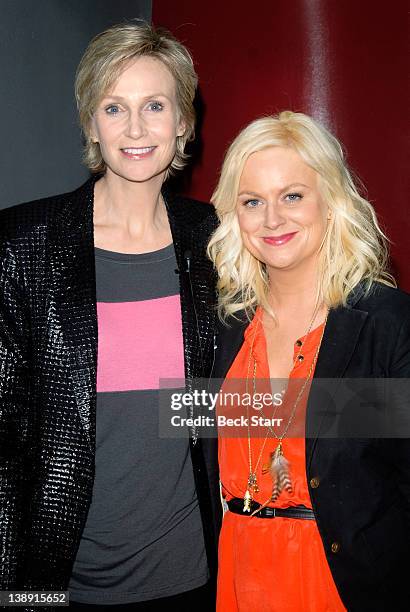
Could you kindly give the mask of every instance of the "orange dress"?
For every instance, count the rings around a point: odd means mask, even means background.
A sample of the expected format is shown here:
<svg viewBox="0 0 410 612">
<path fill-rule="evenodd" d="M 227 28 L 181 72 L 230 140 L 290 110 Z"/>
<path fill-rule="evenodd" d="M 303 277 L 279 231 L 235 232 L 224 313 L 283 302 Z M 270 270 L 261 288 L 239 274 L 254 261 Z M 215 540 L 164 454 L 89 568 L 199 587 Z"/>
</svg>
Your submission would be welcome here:
<svg viewBox="0 0 410 612">
<path fill-rule="evenodd" d="M 217 607 L 217 612 L 329 612 L 345 611 L 329 569 L 316 521 L 278 517 L 271 519 L 237 515 L 228 510 L 224 516 L 220 538 Z M 283 491 L 275 502 L 269 502 L 269 506 L 280 508 L 301 505 L 312 508 L 306 479 L 304 430 L 298 434 L 302 421 L 304 428 L 307 390 L 307 386 L 300 400 L 289 432 L 302 437 L 285 437 L 282 444 L 284 455 L 290 463 L 293 492 Z M 249 471 L 249 459 L 248 438 L 244 431 L 239 438 L 219 431 L 219 462 L 223 496 L 226 501 L 234 497 L 242 499 L 246 490 Z M 225 379 L 252 379 L 254 359 L 257 365 L 256 383 L 266 384 L 269 374 L 265 339 L 259 310 L 245 332 L 244 343 Z M 262 432 L 255 430 L 251 432 L 252 462 L 256 472 L 259 489 L 252 497 L 262 505 L 272 495 L 272 479 L 268 473 L 263 474 L 261 470 L 278 444 L 270 433 L 258 462 L 267 429 Z M 311 331 L 303 340 L 303 361 L 297 361 L 289 377 L 289 387 L 285 397 L 292 394 L 292 381 L 299 390 L 310 369 L 323 332 L 323 325 Z M 280 407 L 274 412 L 263 409 L 264 416 L 280 416 Z M 287 422 L 287 417 L 277 431 L 279 436 Z M 295 343 L 295 359 L 300 347 Z M 224 408 L 218 407 L 218 414 L 223 414 Z M 290 412 L 294 402 L 289 400 Z"/>
</svg>

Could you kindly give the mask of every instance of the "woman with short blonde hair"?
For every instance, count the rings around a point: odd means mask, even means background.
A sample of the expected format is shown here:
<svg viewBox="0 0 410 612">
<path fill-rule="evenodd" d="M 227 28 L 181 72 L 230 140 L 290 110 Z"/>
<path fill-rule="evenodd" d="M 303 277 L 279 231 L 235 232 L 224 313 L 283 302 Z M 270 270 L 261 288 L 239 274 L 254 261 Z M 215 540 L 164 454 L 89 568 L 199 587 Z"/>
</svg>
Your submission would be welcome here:
<svg viewBox="0 0 410 612">
<path fill-rule="evenodd" d="M 220 514 L 217 463 L 214 441 L 199 443 L 196 429 L 184 428 L 185 439 L 159 437 L 159 396 L 164 380 L 173 380 L 179 389 L 182 381 L 209 375 L 213 359 L 214 315 L 214 272 L 206 253 L 207 240 L 218 223 L 212 205 L 173 194 L 166 179 L 186 163 L 185 144 L 193 137 L 195 115 L 193 105 L 197 79 L 190 52 L 168 32 L 137 20 L 111 27 L 92 39 L 79 65 L 76 82 L 76 96 L 85 142 L 84 160 L 93 175 L 75 191 L 0 211 L 0 488 L 3 546 L 0 562 L 0 587 L 7 590 L 69 591 L 70 607 L 93 611 L 112 606 L 117 610 L 213 610 Z"/>
<path fill-rule="evenodd" d="M 195 132 L 195 111 L 193 105 L 198 79 L 191 56 L 187 48 L 163 28 L 154 28 L 146 22 L 136 20 L 131 22 L 116 25 L 96 36 L 88 46 L 77 69 L 75 91 L 80 122 L 85 139 L 84 162 L 92 172 L 100 172 L 106 168 L 98 143 L 94 142 L 90 134 L 91 121 L 99 101 L 112 86 L 128 63 L 139 57 L 150 57 L 164 64 L 175 80 L 178 118 L 185 124 L 184 133 L 177 137 L 175 155 L 170 167 L 172 171 L 183 168 L 187 160 L 184 150 L 186 143 L 193 139 Z"/>
</svg>

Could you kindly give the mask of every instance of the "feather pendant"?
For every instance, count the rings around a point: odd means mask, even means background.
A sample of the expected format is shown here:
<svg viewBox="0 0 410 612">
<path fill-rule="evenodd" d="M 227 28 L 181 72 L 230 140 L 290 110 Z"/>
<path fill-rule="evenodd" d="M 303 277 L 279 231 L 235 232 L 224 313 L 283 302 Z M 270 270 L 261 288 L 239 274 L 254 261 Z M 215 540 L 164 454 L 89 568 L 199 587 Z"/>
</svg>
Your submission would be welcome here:
<svg viewBox="0 0 410 612">
<path fill-rule="evenodd" d="M 251 505 L 252 497 L 250 491 L 247 489 L 244 496 L 244 501 L 243 512 L 250 512 L 251 510 Z"/>
<path fill-rule="evenodd" d="M 271 461 L 269 471 L 273 481 L 272 495 L 271 500 L 274 501 L 278 498 L 282 491 L 286 491 L 290 494 L 293 489 L 290 474 L 290 465 L 288 460 L 284 457 L 281 442 L 271 455 Z"/>
</svg>

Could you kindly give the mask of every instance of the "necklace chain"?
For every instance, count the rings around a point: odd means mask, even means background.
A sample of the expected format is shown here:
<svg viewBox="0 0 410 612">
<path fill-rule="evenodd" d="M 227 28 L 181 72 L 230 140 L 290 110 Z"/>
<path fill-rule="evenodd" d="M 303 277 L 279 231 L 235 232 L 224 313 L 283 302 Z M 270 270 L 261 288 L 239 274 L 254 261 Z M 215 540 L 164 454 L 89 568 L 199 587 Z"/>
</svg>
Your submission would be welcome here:
<svg viewBox="0 0 410 612">
<path fill-rule="evenodd" d="M 296 413 L 297 408 L 312 375 L 318 356 L 323 337 L 329 311 L 327 310 L 322 332 L 318 345 L 307 375 L 294 403 L 287 424 L 279 437 L 270 424 L 267 425 L 267 432 L 263 442 L 254 468 L 253 467 L 249 416 L 249 409 L 246 405 L 247 419 L 248 447 L 249 472 L 247 486 L 244 497 L 244 512 L 250 512 L 254 494 L 259 491 L 256 474 L 268 439 L 270 434 L 278 441 L 278 446 L 272 454 L 271 452 L 272 465 L 276 462 L 286 466 L 288 463 L 283 456 L 282 446 L 282 442 L 287 433 Z M 256 382 L 257 362 L 253 355 L 253 349 L 257 331 L 261 320 L 258 316 L 249 355 L 246 383 L 246 390 L 248 393 L 248 385 L 250 370 L 251 359 L 253 356 L 253 393 L 256 394 Z M 319 305 L 315 305 L 314 311 L 307 330 L 305 334 L 302 338 L 306 338 L 309 334 L 311 330 L 319 309 Z M 291 490 L 291 484 L 289 475 L 286 468 L 281 467 L 286 471 L 282 475 L 282 479 L 288 482 L 288 490 Z M 304 342 L 300 341 L 299 350 L 293 362 L 292 371 L 299 359 Z M 273 494 L 264 504 L 265 506 L 273 498 Z M 276 416 L 277 407 L 276 405 L 273 418 Z M 262 416 L 266 419 L 264 412 L 260 409 Z M 282 491 L 278 488 L 277 497 Z M 265 473 L 270 470 L 268 468 L 261 473 Z M 286 393 L 283 390 L 282 396 Z M 275 482 L 274 490 L 277 487 Z"/>
</svg>

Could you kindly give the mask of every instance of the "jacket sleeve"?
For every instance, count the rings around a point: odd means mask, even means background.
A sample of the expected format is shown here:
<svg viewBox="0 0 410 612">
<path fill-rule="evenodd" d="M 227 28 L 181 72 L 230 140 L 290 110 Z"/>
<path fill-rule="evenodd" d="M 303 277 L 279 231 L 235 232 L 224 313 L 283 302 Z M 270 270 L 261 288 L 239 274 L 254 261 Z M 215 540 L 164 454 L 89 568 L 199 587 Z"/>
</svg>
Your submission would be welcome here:
<svg viewBox="0 0 410 612">
<path fill-rule="evenodd" d="M 29 338 L 30 328 L 21 268 L 17 265 L 17 259 L 10 242 L 0 234 L 0 589 L 11 590 L 19 587 L 18 573 L 22 563 L 25 523 L 24 516 L 29 506 L 26 502 L 29 492 L 29 455 L 27 451 L 30 428 L 29 356 L 30 346 Z"/>
<path fill-rule="evenodd" d="M 397 385 L 397 389 L 398 401 L 400 405 L 400 409 L 403 413 L 404 422 L 406 430 L 403 437 L 389 440 L 391 445 L 390 452 L 390 457 L 394 460 L 394 464 L 397 475 L 399 488 L 404 506 L 406 515 L 408 539 L 410 544 L 410 391 L 410 307 L 407 312 L 398 334 L 391 371 L 391 377 L 397 380 L 392 383 Z"/>
</svg>

